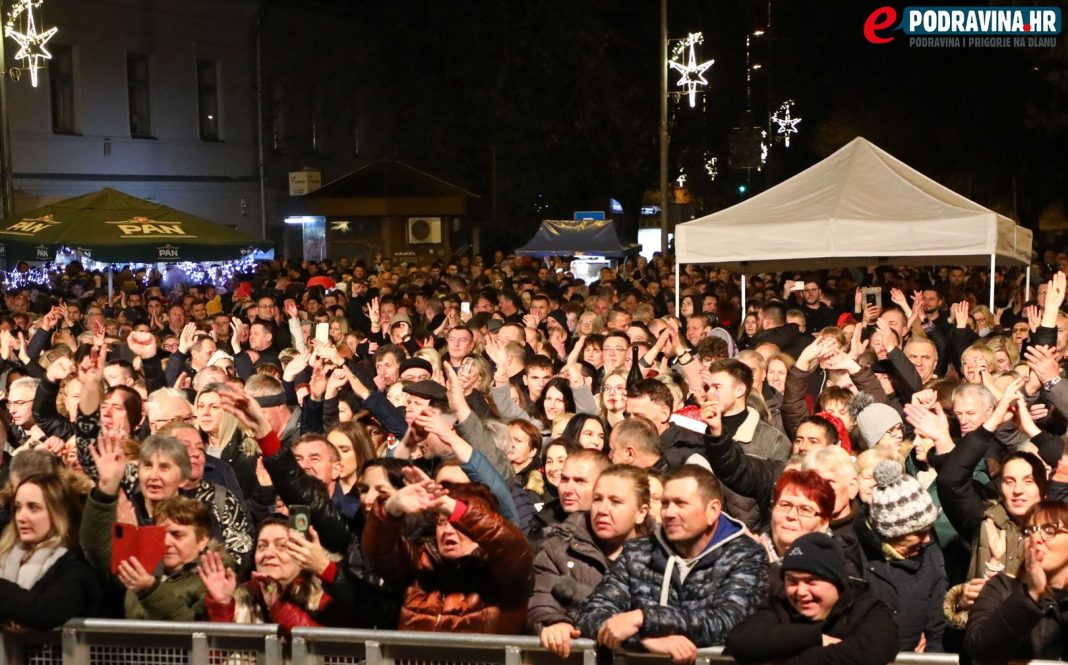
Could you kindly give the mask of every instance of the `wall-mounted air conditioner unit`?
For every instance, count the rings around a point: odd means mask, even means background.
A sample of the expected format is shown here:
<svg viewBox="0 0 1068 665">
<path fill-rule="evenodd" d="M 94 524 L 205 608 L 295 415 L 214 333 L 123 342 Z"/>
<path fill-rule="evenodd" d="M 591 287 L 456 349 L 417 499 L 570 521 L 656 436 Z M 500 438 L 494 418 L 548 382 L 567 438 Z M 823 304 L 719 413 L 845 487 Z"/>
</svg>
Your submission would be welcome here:
<svg viewBox="0 0 1068 665">
<path fill-rule="evenodd" d="M 442 240 L 442 219 L 439 217 L 412 217 L 407 219 L 407 240 L 409 244 L 440 244 Z"/>
</svg>

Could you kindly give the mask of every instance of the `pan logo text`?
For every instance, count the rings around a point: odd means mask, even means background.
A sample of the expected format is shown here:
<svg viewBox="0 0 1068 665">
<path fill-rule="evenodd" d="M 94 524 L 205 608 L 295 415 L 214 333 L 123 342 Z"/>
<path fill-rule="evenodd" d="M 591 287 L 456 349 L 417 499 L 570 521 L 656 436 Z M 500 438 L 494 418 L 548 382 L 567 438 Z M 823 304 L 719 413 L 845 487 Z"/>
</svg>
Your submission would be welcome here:
<svg viewBox="0 0 1068 665">
<path fill-rule="evenodd" d="M 186 234 L 180 222 L 165 222 L 142 217 L 134 217 L 130 220 L 109 221 L 108 224 L 116 225 L 120 233 L 120 238 L 193 238 L 197 236 Z"/>
<path fill-rule="evenodd" d="M 0 232 L 9 235 L 28 236 L 32 236 L 59 223 L 51 214 L 36 218 L 25 218 L 15 223 L 10 225 Z"/>
</svg>

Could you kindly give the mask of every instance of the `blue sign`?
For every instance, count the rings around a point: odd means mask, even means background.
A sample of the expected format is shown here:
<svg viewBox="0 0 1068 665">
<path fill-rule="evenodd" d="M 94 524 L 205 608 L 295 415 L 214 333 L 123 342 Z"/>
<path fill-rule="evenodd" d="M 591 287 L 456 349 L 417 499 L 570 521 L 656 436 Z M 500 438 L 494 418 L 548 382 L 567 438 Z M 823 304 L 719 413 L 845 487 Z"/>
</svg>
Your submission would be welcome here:
<svg viewBox="0 0 1068 665">
<path fill-rule="evenodd" d="M 573 213 L 573 219 L 577 221 L 586 220 L 605 220 L 605 211 L 577 211 Z"/>
</svg>

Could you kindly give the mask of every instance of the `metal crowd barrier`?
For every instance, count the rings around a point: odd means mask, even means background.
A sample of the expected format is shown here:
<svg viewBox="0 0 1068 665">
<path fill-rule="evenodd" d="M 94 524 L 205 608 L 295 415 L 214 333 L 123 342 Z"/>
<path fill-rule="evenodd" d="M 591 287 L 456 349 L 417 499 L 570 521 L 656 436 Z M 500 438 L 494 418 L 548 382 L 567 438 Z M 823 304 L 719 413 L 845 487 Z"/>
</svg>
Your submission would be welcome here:
<svg viewBox="0 0 1068 665">
<path fill-rule="evenodd" d="M 237 624 L 202 622 L 187 622 L 133 621 L 98 619 L 77 619 L 69 622 L 55 632 L 4 632 L 3 649 L 0 653 L 0 665 L 233 665 L 283 665 L 284 661 L 278 627 L 274 624 Z"/>
<path fill-rule="evenodd" d="M 472 634 L 453 634 L 325 628 L 297 628 L 292 631 L 289 653 L 285 653 L 277 624 L 235 624 L 200 622 L 194 623 L 84 619 L 70 621 L 56 632 L 3 632 L 0 665 L 531 665 L 597 665 L 596 643 L 586 639 L 573 640 L 570 658 L 561 659 L 542 648 L 537 637 Z M 893 665 L 958 665 L 957 655 L 900 653 Z M 612 665 L 670 665 L 666 656 L 623 652 L 612 654 Z M 734 664 L 732 658 L 723 655 L 722 648 L 699 649 L 695 665 Z M 1065 665 L 1060 661 L 1033 661 L 1025 665 Z"/>
</svg>

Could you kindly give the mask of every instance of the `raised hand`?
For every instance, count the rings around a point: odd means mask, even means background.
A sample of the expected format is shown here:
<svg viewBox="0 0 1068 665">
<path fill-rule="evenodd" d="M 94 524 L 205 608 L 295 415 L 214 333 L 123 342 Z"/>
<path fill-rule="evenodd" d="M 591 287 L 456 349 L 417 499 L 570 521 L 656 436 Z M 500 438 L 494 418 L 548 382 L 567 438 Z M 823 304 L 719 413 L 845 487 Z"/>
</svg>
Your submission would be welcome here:
<svg viewBox="0 0 1068 665">
<path fill-rule="evenodd" d="M 909 306 L 908 300 L 904 293 L 899 288 L 891 288 L 890 291 L 891 301 L 899 306 L 905 314 L 907 320 L 912 317 L 912 307 Z"/>
<path fill-rule="evenodd" d="M 381 328 L 382 324 L 380 312 L 380 301 L 378 297 L 374 297 L 368 304 L 368 317 L 370 320 L 372 325 L 372 329 Z"/>
<path fill-rule="evenodd" d="M 305 349 L 294 356 L 287 365 L 283 373 L 283 379 L 290 382 L 294 381 L 298 375 L 307 368 L 312 356 L 312 351 L 309 349 Z"/>
<path fill-rule="evenodd" d="M 219 392 L 222 410 L 235 416 L 245 429 L 251 433 L 254 438 L 261 439 L 265 437 L 271 432 L 272 428 L 260 405 L 242 389 L 230 387 L 232 389 Z"/>
<path fill-rule="evenodd" d="M 332 370 L 329 375 L 327 381 L 324 396 L 327 400 L 335 398 L 343 387 L 349 384 L 350 378 L 350 374 L 348 368 L 343 365 Z"/>
<path fill-rule="evenodd" d="M 197 572 L 207 592 L 214 602 L 228 604 L 233 598 L 236 587 L 236 577 L 233 570 L 225 566 L 220 555 L 213 551 L 207 551 L 201 555 Z"/>
<path fill-rule="evenodd" d="M 406 480 L 406 485 L 389 496 L 383 507 L 388 514 L 394 517 L 400 517 L 406 514 L 417 514 L 433 508 L 436 500 L 441 496 L 444 490 L 432 479 L 419 469 L 415 467 L 406 467 L 403 472 Z"/>
<path fill-rule="evenodd" d="M 314 366 L 309 382 L 310 398 L 316 401 L 321 401 L 325 392 L 327 384 L 327 376 L 322 366 Z"/>
<path fill-rule="evenodd" d="M 145 570 L 139 560 L 134 557 L 131 557 L 119 563 L 116 574 L 121 583 L 130 591 L 137 593 L 147 590 L 153 586 L 156 581 L 154 576 Z"/>
<path fill-rule="evenodd" d="M 1045 383 L 1060 375 L 1060 365 L 1055 356 L 1055 352 L 1051 347 L 1039 345 L 1031 345 L 1025 351 L 1024 356 L 1029 368 L 1036 374 L 1040 382 Z"/>
<path fill-rule="evenodd" d="M 709 434 L 715 437 L 721 436 L 723 430 L 722 417 L 722 410 L 719 401 L 714 398 L 707 398 L 701 404 L 700 409 L 701 419 L 707 424 Z"/>
<path fill-rule="evenodd" d="M 463 384 L 459 377 L 448 362 L 442 363 L 444 373 L 446 378 L 446 392 L 450 408 L 457 417 L 461 423 L 471 412 L 470 407 L 467 403 Z"/>
<path fill-rule="evenodd" d="M 888 353 L 893 349 L 899 346 L 898 336 L 890 327 L 888 322 L 881 318 L 876 320 L 876 327 L 881 336 L 884 347 Z"/>
<path fill-rule="evenodd" d="M 156 337 L 152 333 L 143 331 L 132 331 L 127 338 L 127 345 L 134 354 L 146 360 L 155 357 L 157 352 L 158 344 Z"/>
<path fill-rule="evenodd" d="M 179 352 L 183 354 L 188 354 L 195 342 L 195 334 L 197 330 L 196 324 L 191 322 L 186 324 L 183 328 L 179 336 Z"/>
<path fill-rule="evenodd" d="M 1029 305 L 1024 308 L 1024 314 L 1028 322 L 1030 332 L 1033 333 L 1037 330 L 1041 323 L 1042 317 L 1037 306 L 1035 305 Z"/>
<path fill-rule="evenodd" d="M 935 401 L 932 407 L 923 406 L 913 403 L 905 404 L 904 409 L 906 418 L 913 427 L 916 434 L 934 442 L 938 454 L 944 454 L 953 448 L 953 443 L 950 432 L 948 419 L 939 403 Z"/>
<path fill-rule="evenodd" d="M 1041 598 L 1047 591 L 1048 579 L 1042 565 L 1046 552 L 1045 548 L 1039 548 L 1033 537 L 1026 540 L 1025 566 L 1021 570 L 1028 593 L 1037 604 Z"/>
<path fill-rule="evenodd" d="M 6 360 L 10 360 L 15 343 L 15 339 L 9 330 L 0 330 L 0 357 Z"/>
<path fill-rule="evenodd" d="M 299 311 L 296 302 L 292 300 L 287 299 L 284 304 L 284 310 L 286 315 L 288 319 L 299 319 Z"/>
<path fill-rule="evenodd" d="M 1068 278 L 1063 272 L 1057 271 L 1052 277 L 1049 283 L 1044 302 L 1044 306 L 1047 311 L 1052 310 L 1056 312 L 1064 302 L 1066 294 L 1066 281 Z"/>
<path fill-rule="evenodd" d="M 323 548 L 315 529 L 310 527 L 309 538 L 305 538 L 300 532 L 290 529 L 287 548 L 291 556 L 302 568 L 319 576 L 329 567 L 330 561 L 327 551 Z"/>
<path fill-rule="evenodd" d="M 969 309 L 969 303 L 966 301 L 961 301 L 951 306 L 951 315 L 955 322 L 957 329 L 963 329 L 967 327 Z"/>
<path fill-rule="evenodd" d="M 97 487 L 106 495 L 113 496 L 118 494 L 120 483 L 125 473 L 126 467 L 125 453 L 118 442 L 101 435 L 95 444 L 89 445 L 89 453 L 97 469 L 98 475 Z"/>
<path fill-rule="evenodd" d="M 234 353 L 240 353 L 242 348 L 242 343 L 247 340 L 248 326 L 235 316 L 230 322 L 232 331 L 231 338 L 231 345 Z"/>
<path fill-rule="evenodd" d="M 74 362 L 70 357 L 62 356 L 51 363 L 46 372 L 47 378 L 54 383 L 60 383 L 78 372 Z"/>
</svg>

